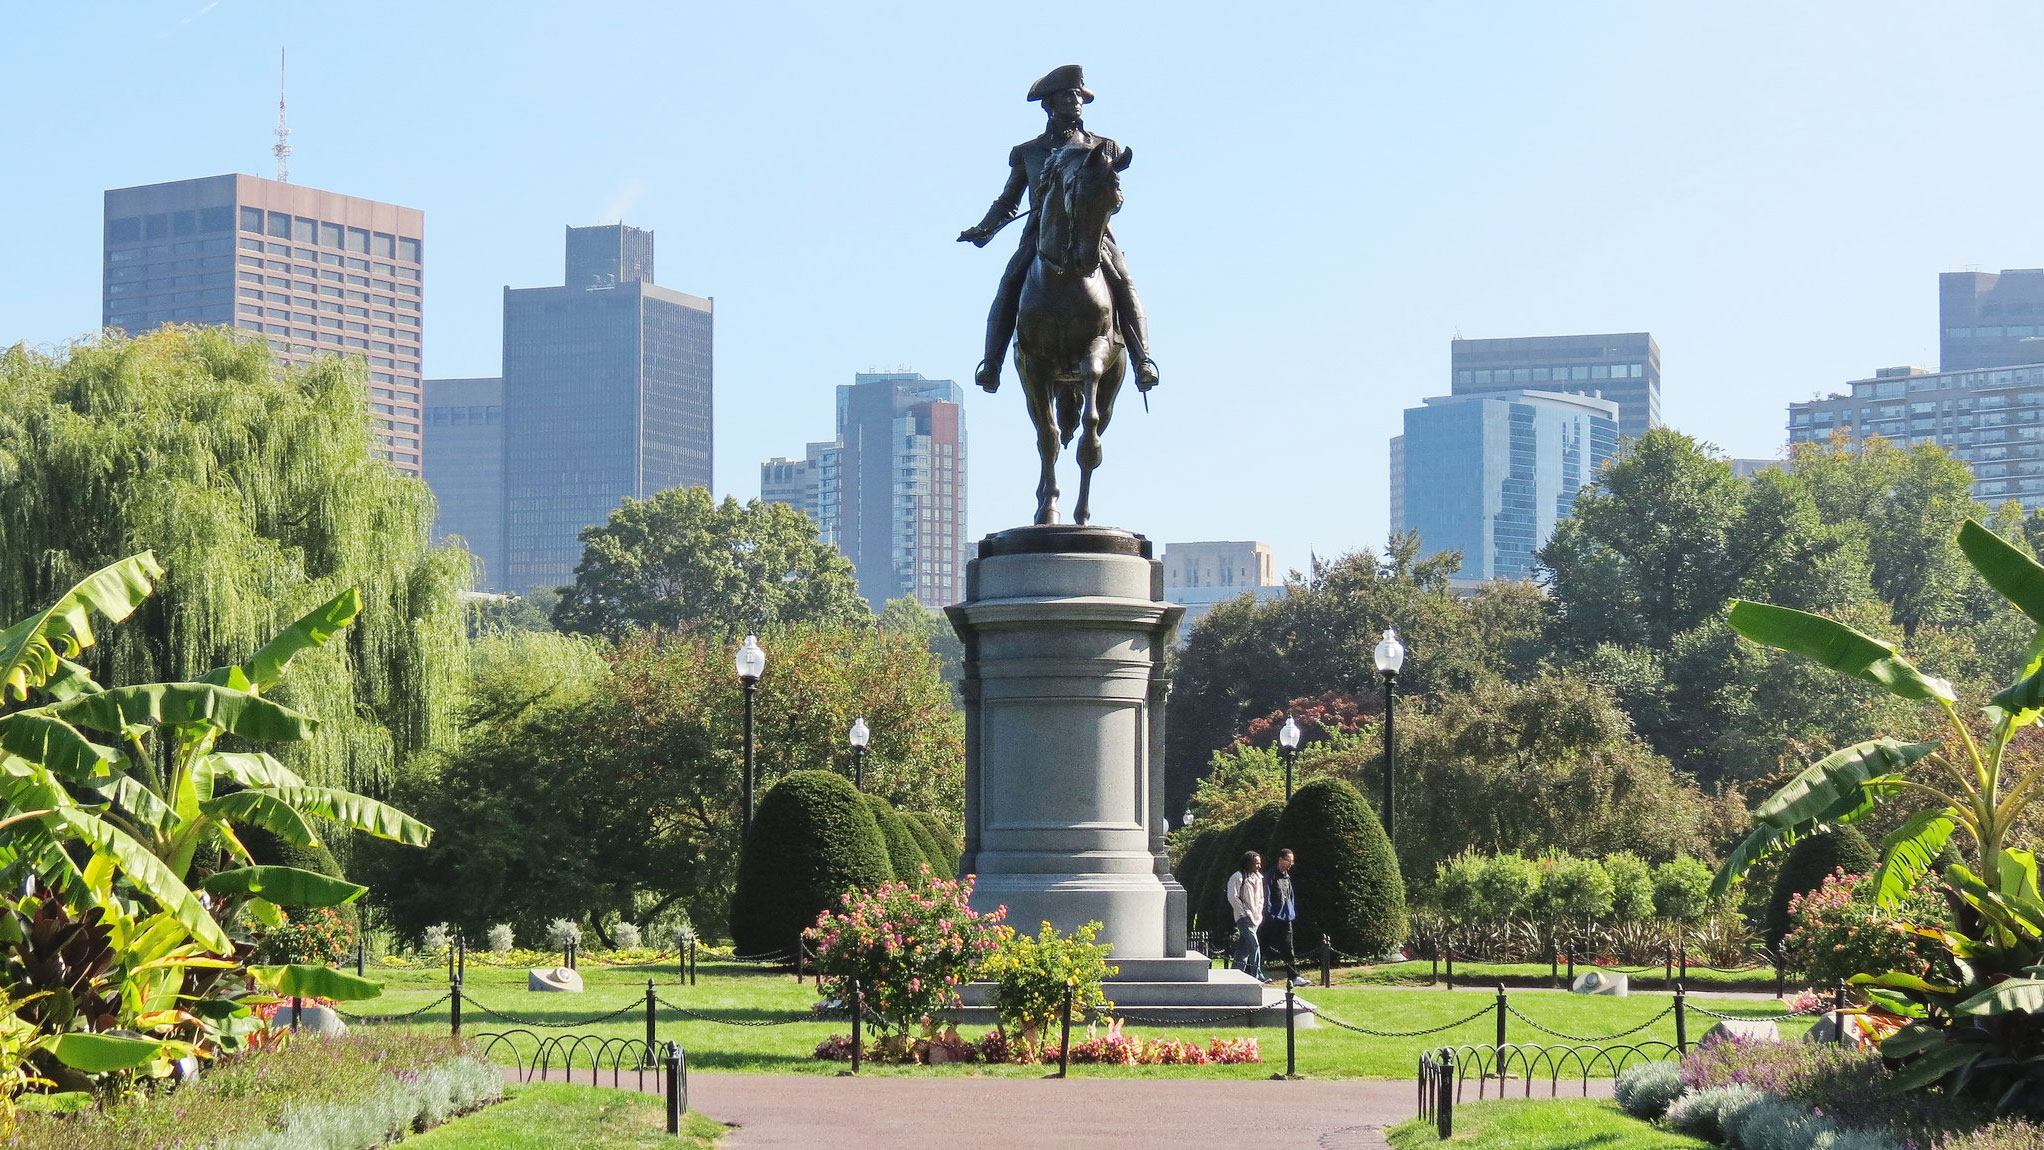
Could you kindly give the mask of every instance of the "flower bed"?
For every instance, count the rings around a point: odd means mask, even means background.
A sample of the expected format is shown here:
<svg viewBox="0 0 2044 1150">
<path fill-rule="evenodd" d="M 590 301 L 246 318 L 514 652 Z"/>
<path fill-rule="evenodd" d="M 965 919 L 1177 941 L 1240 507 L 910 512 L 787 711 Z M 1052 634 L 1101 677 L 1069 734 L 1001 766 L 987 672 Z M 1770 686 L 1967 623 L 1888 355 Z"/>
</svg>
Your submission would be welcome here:
<svg viewBox="0 0 2044 1150">
<path fill-rule="evenodd" d="M 1254 1037 L 1214 1038 L 1204 1045 L 1192 1041 L 1170 1038 L 1143 1039 L 1126 1032 L 1117 1018 L 1104 1029 L 1089 1027 L 1085 1038 L 1072 1043 L 1070 1063 L 1124 1066 L 1238 1064 L 1261 1063 L 1260 1044 Z M 1038 1045 L 1016 1041 L 1003 1029 L 989 1030 L 976 1041 L 968 1040 L 953 1028 L 924 1039 L 884 1038 L 869 1044 L 862 1057 L 877 1062 L 932 1064 L 951 1063 L 1036 1064 L 1058 1062 L 1060 1050 L 1055 1040 Z M 815 1048 L 814 1058 L 849 1062 L 852 1046 L 848 1035 L 834 1034 Z"/>
<path fill-rule="evenodd" d="M 76 1115 L 25 1113 L 9 1145 L 47 1150 L 180 1145 L 256 1150 L 307 1147 L 375 1147 L 502 1097 L 501 1074 L 457 1040 L 387 1032 L 370 1032 L 288 1043 L 283 1049 L 224 1059 L 181 1087 L 138 1091 L 123 1102 Z"/>
</svg>

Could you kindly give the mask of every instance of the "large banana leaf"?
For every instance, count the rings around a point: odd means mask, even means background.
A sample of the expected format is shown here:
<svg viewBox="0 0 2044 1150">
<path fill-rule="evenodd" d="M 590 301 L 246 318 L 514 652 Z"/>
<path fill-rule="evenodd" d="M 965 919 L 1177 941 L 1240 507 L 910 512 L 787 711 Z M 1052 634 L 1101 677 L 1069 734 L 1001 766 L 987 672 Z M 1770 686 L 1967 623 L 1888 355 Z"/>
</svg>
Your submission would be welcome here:
<svg viewBox="0 0 2044 1150">
<path fill-rule="evenodd" d="M 2000 982 L 1954 1007 L 1956 1014 L 1972 1016 L 2005 1014 L 2009 1013 L 2044 1014 L 2044 979 L 2012 978 Z"/>
<path fill-rule="evenodd" d="M 195 778 L 202 780 L 196 784 L 202 797 L 211 797 L 218 778 L 224 776 L 245 787 L 304 786 L 303 779 L 267 753 L 214 752 L 198 757 L 192 768 Z"/>
<path fill-rule="evenodd" d="M 1909 891 L 1913 890 L 1944 848 L 1955 826 L 1949 810 L 1944 808 L 1927 808 L 1916 812 L 1902 825 L 1884 839 L 1882 846 L 1882 861 L 1873 878 L 1878 905 L 1889 908 L 1896 906 Z"/>
<path fill-rule="evenodd" d="M 1896 652 L 1893 646 L 1823 616 L 1774 605 L 1734 599 L 1727 620 L 1732 629 L 1753 641 L 1810 657 L 1825 666 L 1878 684 L 1901 698 L 1953 701 L 1957 698 L 1948 681 L 1925 674 Z"/>
<path fill-rule="evenodd" d="M 338 789 L 308 786 L 267 788 L 267 792 L 304 813 L 322 816 L 376 836 L 415 846 L 425 846 L 430 840 L 433 829 L 397 809 L 360 795 Z"/>
<path fill-rule="evenodd" d="M 259 895 L 272 904 L 300 907 L 325 907 L 343 905 L 365 894 L 368 887 L 298 868 L 282 866 L 251 866 L 213 874 L 201 886 L 209 894 L 227 896 Z"/>
<path fill-rule="evenodd" d="M 164 571 L 150 551 L 108 565 L 77 583 L 45 610 L 0 631 L 0 694 L 20 700 L 60 671 L 61 659 L 92 645 L 96 640 L 89 621 L 93 610 L 116 622 L 124 619 L 154 591 L 152 579 L 161 577 Z"/>
<path fill-rule="evenodd" d="M 292 659 L 299 653 L 325 644 L 355 619 L 362 609 L 362 600 L 358 589 L 351 588 L 302 617 L 260 649 L 242 668 L 257 692 L 269 689 L 285 674 Z"/>
<path fill-rule="evenodd" d="M 105 775 L 113 764 L 123 760 L 120 752 L 93 742 L 81 731 L 42 707 L 0 716 L 0 752 L 10 753 L 43 766 L 59 777 L 73 782 Z"/>
<path fill-rule="evenodd" d="M 319 721 L 256 695 L 208 683 L 184 682 L 151 684 L 116 688 L 49 706 L 48 712 L 82 727 L 117 734 L 129 726 L 151 724 L 174 726 L 204 724 L 238 736 L 259 741 L 303 741 L 311 736 Z"/>
<path fill-rule="evenodd" d="M 338 1001 L 352 1001 L 379 997 L 383 988 L 382 983 L 346 974 L 333 968 L 306 964 L 252 966 L 247 969 L 257 983 L 279 995 L 299 997 L 322 997 Z"/>
<path fill-rule="evenodd" d="M 77 808 L 59 808 L 49 817 L 63 825 L 68 832 L 97 851 L 112 854 L 121 870 L 136 887 L 171 914 L 196 940 L 218 953 L 232 953 L 233 943 L 197 898 L 173 872 L 147 848 L 105 821 Z"/>
<path fill-rule="evenodd" d="M 1983 579 L 2034 622 L 2044 626 L 2044 566 L 2019 548 L 2001 538 L 1977 522 L 1969 519 L 1959 527 L 1957 545 Z"/>
<path fill-rule="evenodd" d="M 54 1037 L 50 1046 L 51 1053 L 66 1066 L 91 1074 L 104 1073 L 137 1067 L 155 1058 L 164 1044 L 158 1040 L 109 1034 L 68 1032 Z"/>
<path fill-rule="evenodd" d="M 1758 860 L 1814 831 L 1818 825 L 1852 821 L 1871 808 L 1884 777 L 1898 772 L 1937 749 L 1934 742 L 1907 744 L 1885 737 L 1838 750 L 1800 773 L 1754 811 L 1754 830 L 1730 855 L 1712 885 L 1711 896 L 1717 897 Z"/>
<path fill-rule="evenodd" d="M 271 792 L 264 790 L 243 790 L 201 802 L 200 810 L 204 815 L 229 824 L 242 823 L 258 826 L 297 846 L 310 847 L 318 844 L 316 832 L 309 821 L 297 810 Z"/>
<path fill-rule="evenodd" d="M 1954 864 L 1944 869 L 1945 882 L 1985 918 L 1999 927 L 2019 937 L 2037 938 L 2044 934 L 2044 905 L 2034 896 L 1991 889 L 1965 865 Z"/>
</svg>

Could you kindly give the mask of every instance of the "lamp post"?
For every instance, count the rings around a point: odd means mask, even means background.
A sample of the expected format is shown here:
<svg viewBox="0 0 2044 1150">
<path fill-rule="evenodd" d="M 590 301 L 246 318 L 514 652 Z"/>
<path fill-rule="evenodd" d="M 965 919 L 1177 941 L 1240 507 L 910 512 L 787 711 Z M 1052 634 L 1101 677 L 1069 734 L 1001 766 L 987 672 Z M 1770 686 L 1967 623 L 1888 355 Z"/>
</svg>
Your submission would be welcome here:
<svg viewBox="0 0 2044 1150">
<path fill-rule="evenodd" d="M 753 811 L 754 755 L 754 706 L 758 680 L 765 669 L 767 657 L 755 634 L 749 634 L 735 656 L 735 668 L 743 687 L 744 704 L 743 733 L 742 822 L 744 837 L 748 838 Z"/>
<path fill-rule="evenodd" d="M 870 738 L 870 729 L 862 716 L 855 719 L 848 732 L 848 740 L 853 752 L 855 789 L 863 791 L 863 761 Z"/>
<path fill-rule="evenodd" d="M 1278 735 L 1278 741 L 1282 749 L 1285 773 L 1284 798 L 1288 804 L 1293 794 L 1294 764 L 1296 753 L 1303 733 L 1293 717 L 1288 714 L 1285 722 Z"/>
<path fill-rule="evenodd" d="M 1398 638 L 1395 628 L 1387 628 L 1374 651 L 1374 662 L 1384 681 L 1385 720 L 1384 725 L 1384 763 L 1382 819 L 1387 839 L 1394 842 L 1394 788 L 1395 766 L 1394 710 L 1395 682 L 1405 659 L 1405 649 Z"/>
</svg>

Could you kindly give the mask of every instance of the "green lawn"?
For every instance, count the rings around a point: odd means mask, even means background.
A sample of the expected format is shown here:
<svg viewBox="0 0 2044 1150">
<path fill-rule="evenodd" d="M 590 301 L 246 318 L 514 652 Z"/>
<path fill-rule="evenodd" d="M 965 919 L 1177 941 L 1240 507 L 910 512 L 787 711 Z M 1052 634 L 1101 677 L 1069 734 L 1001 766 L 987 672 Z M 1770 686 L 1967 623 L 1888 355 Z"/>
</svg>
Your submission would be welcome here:
<svg viewBox="0 0 2044 1150">
<path fill-rule="evenodd" d="M 1457 985 L 1493 985 L 1501 978 L 1508 986 L 1549 987 L 1555 984 L 1554 968 L 1547 963 L 1457 963 L 1454 971 Z M 1427 985 L 1429 978 L 1439 973 L 1432 962 L 1424 960 L 1337 969 L 1333 974 L 1338 985 Z M 1725 989 L 1774 991 L 1774 971 L 1766 966 L 1728 973 L 1692 965 L 1685 979 L 1678 971 L 1673 981 L 1682 983 L 1689 990 Z M 1634 990 L 1672 988 L 1659 964 L 1644 972 L 1627 975 Z M 1787 986 L 1792 993 L 1805 985 L 1792 975 Z M 1566 981 L 1567 965 L 1558 967 L 1562 981 Z M 1579 965 L 1578 975 L 1591 968 Z M 1613 969 L 1636 970 L 1636 966 Z"/>
<path fill-rule="evenodd" d="M 694 1112 L 686 1114 L 679 1142 L 666 1135 L 664 1099 L 658 1097 L 608 1088 L 546 1083 L 509 1087 L 505 1101 L 404 1140 L 401 1145 L 439 1150 L 549 1150 L 567 1146 L 599 1149 L 684 1146 L 697 1150 L 708 1150 L 725 1132 L 725 1127 Z"/>
<path fill-rule="evenodd" d="M 1407 1031 L 1437 1026 L 1481 1012 L 1480 1016 L 1444 1033 L 1414 1038 L 1373 1038 L 1326 1026 L 1298 1031 L 1299 1072 L 1316 1077 L 1410 1078 L 1420 1051 L 1446 1044 L 1483 1044 L 1495 1039 L 1491 991 L 1350 986 L 1301 992 L 1331 1016 L 1375 1030 Z M 844 1067 L 811 1058 L 816 1043 L 847 1028 L 843 1022 L 808 1022 L 771 1026 L 728 1026 L 697 1020 L 663 1006 L 656 1014 L 658 1040 L 680 1040 L 695 1071 L 829 1074 Z M 586 962 L 581 971 L 589 990 L 577 996 L 526 991 L 524 970 L 469 966 L 466 995 L 516 1018 L 570 1022 L 643 1002 L 646 969 L 608 969 Z M 672 966 L 655 974 L 657 994 L 665 1001 L 720 1018 L 762 1022 L 805 1014 L 817 997 L 809 983 L 743 966 L 704 963 L 698 987 L 679 986 Z M 1621 999 L 1527 991 L 1511 994 L 1511 1004 L 1541 1024 L 1576 1035 L 1595 1036 L 1625 1030 L 1663 1011 L 1670 999 L 1661 993 Z M 1265 1061 L 1261 1065 L 1115 1068 L 1074 1066 L 1071 1073 L 1084 1075 L 1257 1078 L 1283 1066 L 1284 1032 L 1279 1028 L 1196 1027 L 1176 1029 L 1130 1027 L 1144 1037 L 1169 1036 L 1203 1042 L 1218 1035 L 1248 1034 L 1260 1039 Z M 444 970 L 382 970 L 372 972 L 390 985 L 382 999 L 358 1005 L 373 1013 L 397 1013 L 421 1006 L 446 992 Z M 1040 1076 L 1043 1068 L 1030 1066 L 888 1067 L 868 1064 L 870 1074 Z M 534 1028 L 541 1035 L 568 1033 L 643 1040 L 643 1012 L 633 1009 L 615 1021 L 563 1031 Z M 1779 1014 L 1783 1008 L 1774 1001 L 1692 995 L 1690 1004 L 1752 1017 Z M 517 1026 L 470 1008 L 464 1009 L 464 1033 L 499 1032 Z M 1665 1017 L 1627 1042 L 1674 1039 L 1673 1018 Z M 1506 1038 L 1513 1042 L 1555 1042 L 1512 1017 Z M 412 1024 L 423 1030 L 444 1031 L 448 1015 L 443 1003 Z M 1699 1039 L 1712 1020 L 1691 1013 L 1688 1038 Z M 1795 1037 L 1808 1021 L 1783 1025 L 1785 1036 Z"/>
<path fill-rule="evenodd" d="M 1446 1145 L 1462 1150 L 1683 1150 L 1707 1147 L 1711 1144 L 1628 1117 L 1609 1101 L 1577 1099 L 1474 1102 L 1454 1109 L 1455 1133 Z M 1416 1150 L 1443 1145 L 1432 1123 L 1413 1118 L 1385 1131 L 1386 1137 L 1397 1150 Z"/>
</svg>

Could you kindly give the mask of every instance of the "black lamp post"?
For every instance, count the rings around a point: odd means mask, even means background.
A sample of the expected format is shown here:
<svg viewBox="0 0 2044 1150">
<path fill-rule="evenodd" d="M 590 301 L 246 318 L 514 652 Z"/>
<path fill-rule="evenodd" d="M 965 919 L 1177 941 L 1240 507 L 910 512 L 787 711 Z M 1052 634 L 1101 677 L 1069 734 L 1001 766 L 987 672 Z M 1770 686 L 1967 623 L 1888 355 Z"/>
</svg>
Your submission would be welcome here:
<svg viewBox="0 0 2044 1150">
<path fill-rule="evenodd" d="M 855 789 L 863 791 L 863 762 L 870 737 L 870 729 L 861 716 L 855 719 L 848 732 L 848 740 L 853 752 Z"/>
<path fill-rule="evenodd" d="M 1303 732 L 1293 717 L 1288 715 L 1278 737 L 1285 770 L 1284 799 L 1288 804 L 1293 794 L 1294 770 L 1294 762 Z"/>
<path fill-rule="evenodd" d="M 743 732 L 742 821 L 744 836 L 748 838 L 753 811 L 754 756 L 754 706 L 758 680 L 763 673 L 768 657 L 758 643 L 756 635 L 748 634 L 735 659 L 735 667 L 743 685 L 744 705 Z"/>
<path fill-rule="evenodd" d="M 1394 716 L 1395 682 L 1405 659 L 1405 649 L 1398 639 L 1395 628 L 1387 628 L 1374 651 L 1375 664 L 1384 681 L 1385 718 L 1384 723 L 1384 763 L 1382 819 L 1387 838 L 1395 843 L 1394 830 L 1395 810 L 1394 805 L 1395 753 Z"/>
</svg>

